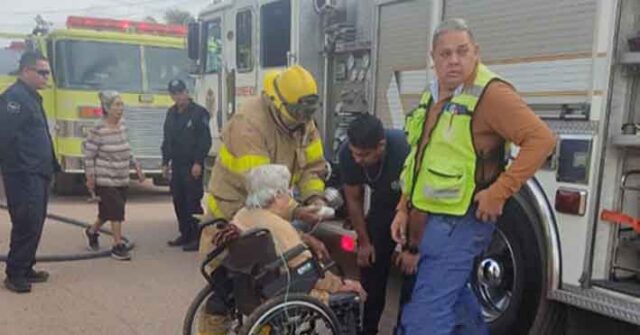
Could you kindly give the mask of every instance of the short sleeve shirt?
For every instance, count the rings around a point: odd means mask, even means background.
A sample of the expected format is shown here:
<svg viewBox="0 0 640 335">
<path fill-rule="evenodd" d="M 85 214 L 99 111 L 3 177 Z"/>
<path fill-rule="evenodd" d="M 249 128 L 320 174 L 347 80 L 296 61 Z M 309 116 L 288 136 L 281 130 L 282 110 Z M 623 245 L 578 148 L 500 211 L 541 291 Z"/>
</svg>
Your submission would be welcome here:
<svg viewBox="0 0 640 335">
<path fill-rule="evenodd" d="M 408 154 L 410 149 L 403 131 L 395 129 L 385 129 L 386 147 L 382 160 L 378 164 L 365 168 L 357 164 L 354 160 L 347 140 L 341 147 L 339 153 L 339 167 L 342 184 L 350 185 L 367 185 L 372 189 L 371 204 L 372 210 L 389 210 L 394 211 L 399 199 L 401 192 L 399 179 L 404 163 L 405 159 Z"/>
</svg>

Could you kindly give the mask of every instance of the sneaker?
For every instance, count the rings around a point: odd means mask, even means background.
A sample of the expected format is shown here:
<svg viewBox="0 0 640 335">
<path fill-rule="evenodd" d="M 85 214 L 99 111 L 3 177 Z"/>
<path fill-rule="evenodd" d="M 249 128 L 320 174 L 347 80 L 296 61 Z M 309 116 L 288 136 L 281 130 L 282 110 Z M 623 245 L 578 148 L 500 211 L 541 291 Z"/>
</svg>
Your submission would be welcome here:
<svg viewBox="0 0 640 335">
<path fill-rule="evenodd" d="M 111 252 L 111 257 L 117 260 L 123 260 L 123 261 L 132 259 L 131 258 L 131 256 L 125 244 L 120 244 L 113 246 Z"/>
<path fill-rule="evenodd" d="M 42 283 L 47 281 L 49 277 L 49 273 L 45 271 L 36 271 L 32 269 L 26 274 L 25 278 L 28 283 Z"/>
<path fill-rule="evenodd" d="M 169 241 L 168 240 L 168 245 L 174 247 L 181 246 L 187 243 L 189 241 L 182 235 L 173 240 Z"/>
<path fill-rule="evenodd" d="M 85 230 L 85 236 L 87 237 L 88 243 L 88 249 L 91 251 L 98 251 L 99 249 L 99 240 L 98 242 L 99 233 L 95 232 L 96 233 L 91 233 L 90 229 L 88 226 Z"/>
<path fill-rule="evenodd" d="M 199 240 L 194 240 L 190 242 L 183 245 L 182 247 L 183 251 L 191 252 L 194 251 L 198 251 L 199 249 Z"/>
<path fill-rule="evenodd" d="M 16 293 L 27 293 L 31 291 L 31 285 L 26 279 L 22 278 L 18 279 L 14 278 L 15 279 L 10 279 L 8 276 L 4 281 L 4 286 L 9 290 Z"/>
</svg>

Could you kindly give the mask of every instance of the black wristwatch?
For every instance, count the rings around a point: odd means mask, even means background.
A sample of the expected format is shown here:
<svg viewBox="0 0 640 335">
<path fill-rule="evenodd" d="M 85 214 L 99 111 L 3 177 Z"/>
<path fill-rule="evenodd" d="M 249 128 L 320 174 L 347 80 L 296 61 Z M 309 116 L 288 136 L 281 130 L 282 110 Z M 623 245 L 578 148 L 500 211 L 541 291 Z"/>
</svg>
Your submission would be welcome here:
<svg viewBox="0 0 640 335">
<path fill-rule="evenodd" d="M 418 247 L 414 245 L 410 245 L 409 242 L 402 247 L 402 251 L 406 251 L 410 254 L 415 255 L 419 253 L 419 251 Z"/>
</svg>

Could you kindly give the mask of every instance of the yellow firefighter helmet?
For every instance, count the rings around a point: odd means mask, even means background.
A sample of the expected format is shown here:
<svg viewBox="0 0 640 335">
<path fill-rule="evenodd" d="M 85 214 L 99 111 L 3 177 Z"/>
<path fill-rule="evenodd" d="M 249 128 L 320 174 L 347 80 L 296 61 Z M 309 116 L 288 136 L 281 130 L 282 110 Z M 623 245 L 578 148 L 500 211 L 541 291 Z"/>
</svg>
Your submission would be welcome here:
<svg viewBox="0 0 640 335">
<path fill-rule="evenodd" d="M 264 81 L 264 91 L 267 96 L 271 98 L 275 106 L 281 113 L 285 120 L 289 123 L 293 122 L 297 123 L 309 121 L 319 106 L 319 99 L 316 81 L 310 73 L 300 65 L 294 65 L 280 72 L 273 71 L 266 73 Z"/>
</svg>

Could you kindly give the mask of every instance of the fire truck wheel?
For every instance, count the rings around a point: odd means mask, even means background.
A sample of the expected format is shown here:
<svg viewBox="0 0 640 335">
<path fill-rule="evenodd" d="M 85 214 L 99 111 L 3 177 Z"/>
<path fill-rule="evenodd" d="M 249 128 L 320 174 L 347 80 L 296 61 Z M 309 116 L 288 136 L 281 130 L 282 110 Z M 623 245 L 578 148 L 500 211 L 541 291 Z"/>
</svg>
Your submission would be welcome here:
<svg viewBox="0 0 640 335">
<path fill-rule="evenodd" d="M 562 314 L 557 311 L 558 306 L 546 298 L 547 287 L 546 274 L 546 244 L 542 228 L 538 223 L 537 217 L 531 206 L 527 202 L 525 194 L 521 192 L 508 201 L 505 206 L 503 215 L 497 224 L 497 228 L 492 242 L 488 249 L 477 261 L 472 282 L 472 287 L 478 297 L 485 319 L 489 323 L 492 335 L 535 334 L 543 334 L 539 332 L 531 332 L 535 329 L 545 329 L 544 335 L 552 335 L 565 324 Z"/>
</svg>

